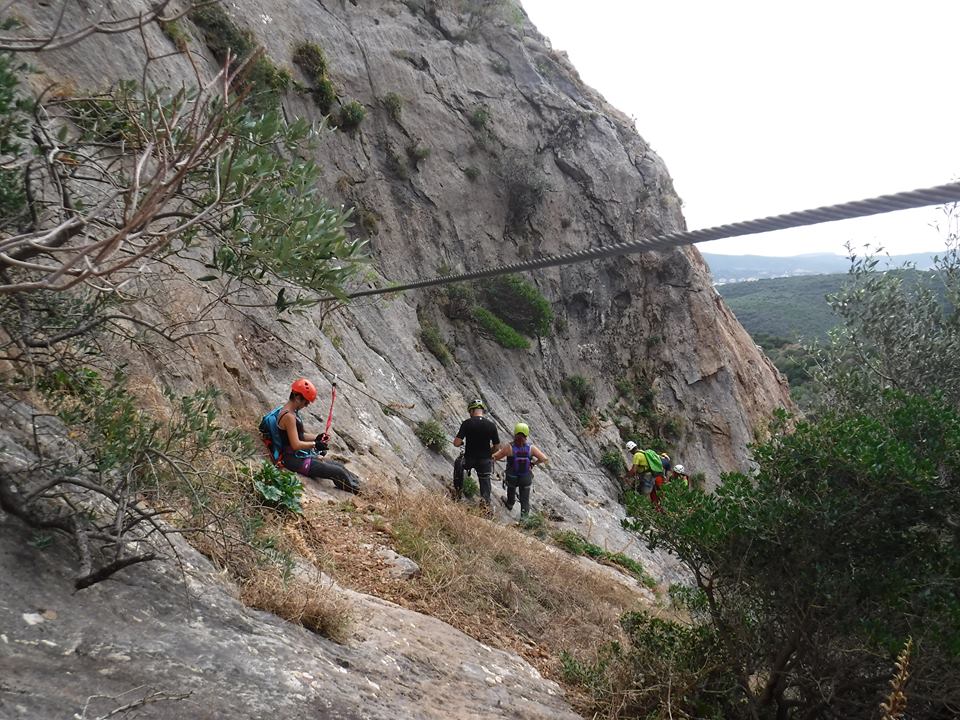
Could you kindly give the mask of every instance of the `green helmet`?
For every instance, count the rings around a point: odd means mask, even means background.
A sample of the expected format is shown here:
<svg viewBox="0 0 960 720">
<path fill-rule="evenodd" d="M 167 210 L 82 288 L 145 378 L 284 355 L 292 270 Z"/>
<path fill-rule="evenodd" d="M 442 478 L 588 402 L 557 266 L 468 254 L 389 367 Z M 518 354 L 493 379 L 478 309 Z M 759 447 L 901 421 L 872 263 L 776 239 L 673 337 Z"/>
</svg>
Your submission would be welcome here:
<svg viewBox="0 0 960 720">
<path fill-rule="evenodd" d="M 485 409 L 485 405 L 482 399 L 476 398 L 471 400 L 468 406 L 468 411 L 472 411 L 475 409 Z"/>
<path fill-rule="evenodd" d="M 529 426 L 525 423 L 519 422 L 515 424 L 514 431 L 514 435 L 521 434 L 525 437 L 529 437 Z"/>
</svg>

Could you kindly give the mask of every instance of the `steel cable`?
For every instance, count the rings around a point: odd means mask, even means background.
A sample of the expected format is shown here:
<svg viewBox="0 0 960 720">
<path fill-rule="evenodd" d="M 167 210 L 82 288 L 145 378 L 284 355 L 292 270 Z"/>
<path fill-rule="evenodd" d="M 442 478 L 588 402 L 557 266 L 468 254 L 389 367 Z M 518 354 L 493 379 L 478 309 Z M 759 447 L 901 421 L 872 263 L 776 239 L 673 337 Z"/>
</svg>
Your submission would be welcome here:
<svg viewBox="0 0 960 720">
<path fill-rule="evenodd" d="M 566 253 L 456 274 L 447 274 L 423 280 L 347 293 L 345 298 L 356 298 L 473 280 L 514 273 L 578 263 L 591 260 L 653 250 L 664 250 L 697 243 L 806 226 L 960 201 L 960 182 L 943 185 L 782 214 L 746 221 L 737 222 L 694 231 L 682 231 L 649 238 L 643 237 L 624 242 L 573 251 Z M 323 299 L 334 300 L 338 298 L 329 297 Z"/>
</svg>

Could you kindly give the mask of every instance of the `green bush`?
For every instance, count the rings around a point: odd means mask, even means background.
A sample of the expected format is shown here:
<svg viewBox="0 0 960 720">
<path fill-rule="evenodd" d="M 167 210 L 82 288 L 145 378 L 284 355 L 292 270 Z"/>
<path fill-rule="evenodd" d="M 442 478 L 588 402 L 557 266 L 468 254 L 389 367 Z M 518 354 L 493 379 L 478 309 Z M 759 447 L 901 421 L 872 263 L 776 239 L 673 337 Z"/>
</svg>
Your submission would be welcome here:
<svg viewBox="0 0 960 720">
<path fill-rule="evenodd" d="M 230 71 L 235 71 L 258 47 L 252 34 L 236 25 L 218 2 L 197 6 L 189 11 L 188 16 L 202 32 L 204 40 L 217 61 L 222 64 L 227 61 L 228 53 L 231 58 Z M 289 73 L 276 67 L 265 55 L 261 55 L 248 67 L 240 85 L 249 95 L 250 103 L 256 108 L 265 109 L 276 105 L 279 101 L 279 93 L 287 89 L 291 81 Z"/>
<path fill-rule="evenodd" d="M 491 116 L 489 109 L 483 106 L 477 106 L 470 114 L 468 119 L 471 125 L 478 130 L 483 130 L 487 129 Z"/>
<path fill-rule="evenodd" d="M 520 529 L 533 535 L 538 538 L 543 539 L 546 537 L 549 526 L 547 518 L 541 512 L 531 512 L 528 515 L 521 517 L 518 523 Z"/>
<path fill-rule="evenodd" d="M 14 58 L 10 53 L 0 53 L 0 155 L 7 157 L 18 157 L 22 150 L 21 139 L 26 131 L 28 113 L 31 104 L 18 93 L 19 80 L 28 67 Z M 26 211 L 26 196 L 21 172 L 13 169 L 0 169 L 0 229 L 16 224 Z"/>
<path fill-rule="evenodd" d="M 297 45 L 294 51 L 293 58 L 294 63 L 302 69 L 309 79 L 315 83 L 326 77 L 328 73 L 328 63 L 322 48 L 315 43 L 304 42 Z"/>
<path fill-rule="evenodd" d="M 328 62 L 321 47 L 314 43 L 305 42 L 300 44 L 294 49 L 293 61 L 304 73 L 310 80 L 313 86 L 311 93 L 315 103 L 323 114 L 329 114 L 331 109 L 337 98 L 335 87 L 328 75 Z"/>
<path fill-rule="evenodd" d="M 647 587 L 652 589 L 656 587 L 656 580 L 649 575 L 642 564 L 621 553 L 612 553 L 596 545 L 589 542 L 582 536 L 574 531 L 562 531 L 554 534 L 553 538 L 556 544 L 571 554 L 585 556 L 620 567 L 639 580 Z"/>
<path fill-rule="evenodd" d="M 621 451 L 615 447 L 608 447 L 601 456 L 600 464 L 607 470 L 616 477 L 621 477 L 627 468 Z"/>
<path fill-rule="evenodd" d="M 408 156 L 414 164 L 416 164 L 430 156 L 431 152 L 430 148 L 419 143 L 414 143 L 407 146 L 406 150 Z"/>
<path fill-rule="evenodd" d="M 561 383 L 561 387 L 576 412 L 584 412 L 593 401 L 594 397 L 594 391 L 592 386 L 587 379 L 580 375 L 576 375 L 565 378 Z"/>
<path fill-rule="evenodd" d="M 174 45 L 180 52 L 186 52 L 189 45 L 189 36 L 179 21 L 175 20 L 160 21 L 159 25 L 164 34 Z"/>
<path fill-rule="evenodd" d="M 394 121 L 400 123 L 403 104 L 403 100 L 401 96 L 394 92 L 390 92 L 380 100 L 387 111 L 388 116 Z"/>
<path fill-rule="evenodd" d="M 448 445 L 448 438 L 442 426 L 436 420 L 432 419 L 426 421 L 422 421 L 418 423 L 415 433 L 419 440 L 429 449 L 439 453 Z"/>
<path fill-rule="evenodd" d="M 289 511 L 298 514 L 302 514 L 301 498 L 303 493 L 303 487 L 298 475 L 277 467 L 265 460 L 256 471 L 252 472 L 247 468 L 243 468 L 243 472 L 250 476 L 254 487 L 266 504 L 277 509 Z"/>
<path fill-rule="evenodd" d="M 343 105 L 340 110 L 338 125 L 343 129 L 350 131 L 356 129 L 364 119 L 366 115 L 366 109 L 360 102 L 353 100 Z"/>
<path fill-rule="evenodd" d="M 481 173 L 480 169 L 474 166 L 467 166 L 463 171 L 467 178 L 472 182 L 474 182 L 480 177 Z"/>
<path fill-rule="evenodd" d="M 492 334 L 493 338 L 502 346 L 509 349 L 528 349 L 530 345 L 529 341 L 509 325 L 485 308 L 476 306 L 473 310 L 474 317 L 482 327 Z"/>
<path fill-rule="evenodd" d="M 476 497 L 479 495 L 479 486 L 477 481 L 473 474 L 465 474 L 462 489 L 462 495 L 468 499 Z"/>
<path fill-rule="evenodd" d="M 438 328 L 430 322 L 423 322 L 421 329 L 421 339 L 424 345 L 436 358 L 445 367 L 450 365 L 452 361 L 452 356 L 446 343 L 443 339 Z"/>
<path fill-rule="evenodd" d="M 492 278 L 483 287 L 484 304 L 488 309 L 515 329 L 529 336 L 550 336 L 555 315 L 549 303 L 535 286 L 516 275 L 506 275 Z"/>
</svg>

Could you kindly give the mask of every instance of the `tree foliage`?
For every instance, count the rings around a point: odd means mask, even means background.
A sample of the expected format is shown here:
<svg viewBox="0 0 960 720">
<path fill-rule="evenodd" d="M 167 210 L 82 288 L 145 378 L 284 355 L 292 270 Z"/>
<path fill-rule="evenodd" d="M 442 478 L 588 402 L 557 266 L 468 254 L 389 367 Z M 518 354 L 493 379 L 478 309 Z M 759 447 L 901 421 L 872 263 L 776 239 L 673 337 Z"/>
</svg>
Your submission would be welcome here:
<svg viewBox="0 0 960 720">
<path fill-rule="evenodd" d="M 621 717 L 826 718 L 876 718 L 898 667 L 898 655 L 911 637 L 910 677 L 898 686 L 898 704 L 906 703 L 911 717 L 955 717 L 960 711 L 960 379 L 957 311 L 960 287 L 955 234 L 951 230 L 949 251 L 937 261 L 936 275 L 943 288 L 904 285 L 901 274 L 880 272 L 874 259 L 853 257 L 847 284 L 830 300 L 842 323 L 818 356 L 823 403 L 809 420 L 778 415 L 767 441 L 752 448 L 754 472 L 727 474 L 712 495 L 674 482 L 661 488 L 662 513 L 638 496 L 628 496 L 630 525 L 653 548 L 664 548 L 680 559 L 693 581 L 674 594 L 689 616 L 689 622 L 665 621 L 667 636 L 700 637 L 713 662 L 694 666 L 677 645 L 671 663 L 650 657 L 649 637 L 630 636 L 630 644 L 581 667 L 598 670 L 606 711 Z M 651 692 L 651 667 L 676 679 L 671 692 Z"/>
<path fill-rule="evenodd" d="M 960 243 L 957 214 L 951 210 L 946 213 L 947 252 L 935 259 L 931 283 L 918 283 L 907 286 L 899 273 L 877 271 L 877 257 L 852 255 L 849 282 L 828 301 L 842 322 L 818 357 L 822 370 L 819 376 L 829 403 L 852 407 L 876 407 L 886 388 L 921 394 L 939 392 L 955 407 L 960 407 Z"/>
</svg>

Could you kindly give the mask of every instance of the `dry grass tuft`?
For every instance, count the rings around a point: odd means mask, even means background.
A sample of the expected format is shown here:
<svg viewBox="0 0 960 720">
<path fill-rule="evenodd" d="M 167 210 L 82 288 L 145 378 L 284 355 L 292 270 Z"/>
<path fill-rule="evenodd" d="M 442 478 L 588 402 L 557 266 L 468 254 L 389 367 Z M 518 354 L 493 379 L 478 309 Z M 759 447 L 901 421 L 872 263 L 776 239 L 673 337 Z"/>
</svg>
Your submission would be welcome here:
<svg viewBox="0 0 960 720">
<path fill-rule="evenodd" d="M 422 576 L 409 586 L 407 595 L 417 609 L 435 616 L 481 640 L 518 650 L 550 675 L 559 676 L 561 651 L 589 654 L 620 635 L 618 620 L 624 611 L 636 608 L 641 601 L 639 594 L 601 573 L 590 571 L 575 560 L 512 527 L 495 524 L 444 498 L 419 496 L 394 505 L 392 528 L 397 551 L 415 560 L 421 566 Z"/>
<path fill-rule="evenodd" d="M 240 599 L 247 606 L 267 611 L 339 643 L 344 643 L 349 638 L 353 622 L 351 607 L 347 600 L 329 585 L 325 585 L 319 577 L 313 583 L 297 578 L 285 578 L 274 567 L 262 567 L 247 578 L 240 586 Z"/>
</svg>

